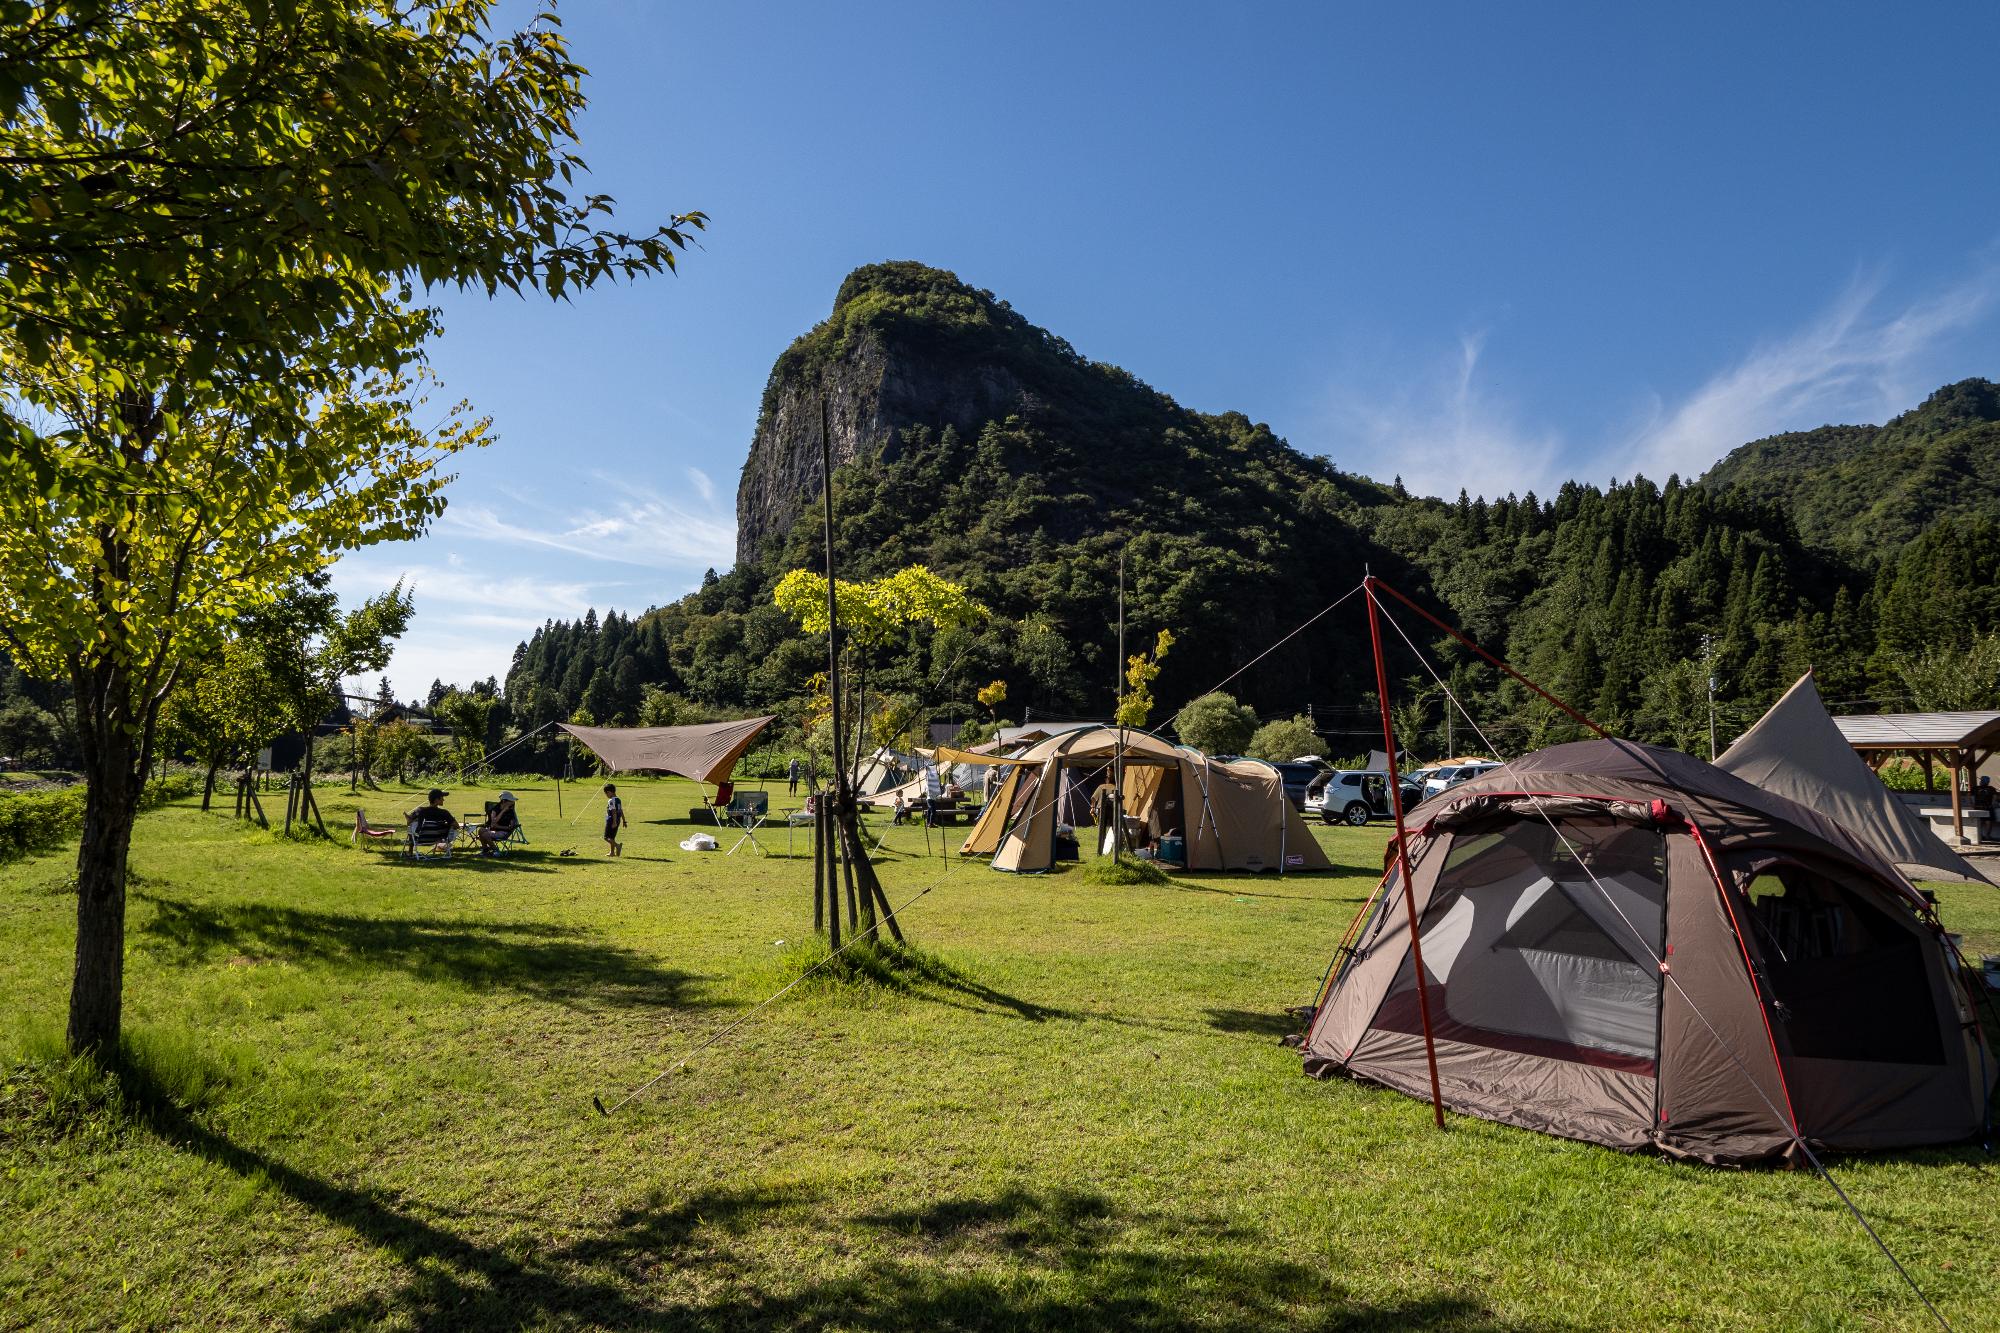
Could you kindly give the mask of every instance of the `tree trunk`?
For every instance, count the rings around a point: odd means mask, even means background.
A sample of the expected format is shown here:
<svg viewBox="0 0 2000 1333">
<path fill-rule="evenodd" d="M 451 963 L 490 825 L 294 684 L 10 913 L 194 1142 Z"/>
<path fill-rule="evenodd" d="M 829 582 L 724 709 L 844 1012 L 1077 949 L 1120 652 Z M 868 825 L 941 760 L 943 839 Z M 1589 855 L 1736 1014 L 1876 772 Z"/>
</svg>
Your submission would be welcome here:
<svg viewBox="0 0 2000 1333">
<path fill-rule="evenodd" d="M 209 812 L 217 773 L 220 767 L 221 761 L 220 756 L 211 756 L 205 777 L 201 810 L 204 814 Z"/>
<path fill-rule="evenodd" d="M 77 863 L 77 941 L 67 1036 L 70 1051 L 106 1060 L 116 1053 L 121 1020 L 127 861 L 139 794 L 134 741 L 115 726 L 106 726 L 86 749 L 86 803 Z"/>
</svg>

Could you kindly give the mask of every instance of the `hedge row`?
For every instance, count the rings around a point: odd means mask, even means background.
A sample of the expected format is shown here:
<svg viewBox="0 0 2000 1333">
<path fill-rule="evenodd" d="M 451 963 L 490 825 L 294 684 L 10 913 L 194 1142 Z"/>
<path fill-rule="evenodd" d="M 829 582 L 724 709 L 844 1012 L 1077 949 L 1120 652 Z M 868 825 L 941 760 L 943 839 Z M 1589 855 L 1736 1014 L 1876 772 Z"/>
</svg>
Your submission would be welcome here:
<svg viewBox="0 0 2000 1333">
<path fill-rule="evenodd" d="M 10 859 L 60 844 L 80 829 L 84 814 L 86 788 L 81 784 L 57 790 L 0 795 L 0 860 Z M 194 794 L 199 782 L 189 774 L 170 773 L 148 784 L 140 801 L 143 808 Z"/>
</svg>

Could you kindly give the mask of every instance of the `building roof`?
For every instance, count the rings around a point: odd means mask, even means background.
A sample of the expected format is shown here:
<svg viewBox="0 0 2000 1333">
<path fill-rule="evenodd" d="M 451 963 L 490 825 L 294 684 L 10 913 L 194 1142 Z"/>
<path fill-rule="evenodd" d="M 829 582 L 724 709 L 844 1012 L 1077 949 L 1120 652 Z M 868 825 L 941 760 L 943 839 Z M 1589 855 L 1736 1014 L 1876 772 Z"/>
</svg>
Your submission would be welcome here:
<svg viewBox="0 0 2000 1333">
<path fill-rule="evenodd" d="M 1844 739 L 1857 750 L 2000 748 L 2000 711 L 1955 712 L 1860 715 L 1833 718 Z"/>
<path fill-rule="evenodd" d="M 1912 879 L 1948 879 L 1985 885 L 1984 877 L 1933 833 L 1927 823 L 1893 796 L 1834 725 L 1809 674 L 1801 678 L 1750 730 L 1743 734 L 1715 764 L 1725 771 L 1824 815 L 1885 857 Z"/>
</svg>

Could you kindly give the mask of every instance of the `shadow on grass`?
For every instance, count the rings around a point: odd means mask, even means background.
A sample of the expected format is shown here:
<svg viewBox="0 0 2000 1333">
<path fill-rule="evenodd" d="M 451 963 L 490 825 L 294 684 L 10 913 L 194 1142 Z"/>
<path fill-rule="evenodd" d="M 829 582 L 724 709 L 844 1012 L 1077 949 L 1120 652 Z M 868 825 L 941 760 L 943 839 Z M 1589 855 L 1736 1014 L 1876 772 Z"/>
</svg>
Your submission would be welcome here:
<svg viewBox="0 0 2000 1333">
<path fill-rule="evenodd" d="M 503 1245 L 422 1217 L 403 1196 L 326 1181 L 230 1139 L 142 1089 L 135 1094 L 151 1131 L 183 1151 L 278 1193 L 392 1258 L 403 1274 L 395 1290 L 358 1295 L 296 1324 L 311 1331 L 396 1325 L 419 1330 L 543 1326 L 775 1332 L 829 1327 L 878 1331 L 1130 1329 L 1169 1333 L 1218 1328 L 1384 1330 L 1417 1327 L 1478 1333 L 1521 1333 L 1554 1326 L 1508 1322 L 1461 1295 L 1435 1295 L 1378 1306 L 1356 1300 L 1317 1265 L 1265 1256 L 1261 1236 L 1195 1217 L 1120 1218 L 1109 1200 L 1082 1192 L 1013 1190 L 945 1199 L 921 1209 L 829 1218 L 817 1193 L 800 1187 L 711 1189 L 669 1205 L 628 1209 L 595 1233 L 557 1246 L 520 1236 Z M 799 1258 L 801 1244 L 821 1255 L 829 1238 L 871 1231 L 890 1251 L 854 1273 L 819 1278 Z"/>
<path fill-rule="evenodd" d="M 1283 899 L 1296 901 L 1319 902 L 1328 901 L 1323 897 L 1310 895 L 1264 892 L 1243 888 L 1229 887 L 1225 888 L 1194 884 L 1181 880 L 1170 880 L 1167 887 L 1181 891 L 1212 894 L 1228 897 Z"/>
<path fill-rule="evenodd" d="M 539 999 L 644 1008 L 717 1007 L 690 995 L 690 988 L 704 978 L 657 964 L 643 954 L 602 942 L 582 928 L 532 922 L 497 922 L 387 917 L 312 911 L 259 904 L 199 905 L 160 895 L 138 894 L 155 912 L 137 931 L 152 948 L 183 964 L 224 957 L 275 958 L 359 971 L 398 970 L 425 981 L 513 990 Z"/>
<path fill-rule="evenodd" d="M 786 980 L 811 976 L 812 983 L 823 988 L 864 985 L 913 998 L 983 1013 L 1005 1013 L 1033 1022 L 1082 1019 L 1089 1016 L 1029 1001 L 981 983 L 957 966 L 924 949 L 870 938 L 849 944 L 830 966 L 827 940 L 813 936 L 788 951 L 784 961 Z"/>
<path fill-rule="evenodd" d="M 1301 1030 L 1301 1021 L 1289 1014 L 1211 1007 L 1206 1010 L 1209 1026 L 1224 1033 L 1243 1034 L 1278 1039 Z"/>
</svg>

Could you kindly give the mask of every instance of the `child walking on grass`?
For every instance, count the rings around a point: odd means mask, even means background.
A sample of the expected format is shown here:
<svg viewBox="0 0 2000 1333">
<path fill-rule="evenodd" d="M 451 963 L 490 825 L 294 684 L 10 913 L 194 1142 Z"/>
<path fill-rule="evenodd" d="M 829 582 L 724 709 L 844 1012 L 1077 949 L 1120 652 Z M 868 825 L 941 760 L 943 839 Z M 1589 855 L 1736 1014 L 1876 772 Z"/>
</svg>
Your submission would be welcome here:
<svg viewBox="0 0 2000 1333">
<path fill-rule="evenodd" d="M 610 857 L 619 857 L 622 853 L 622 844 L 618 839 L 619 830 L 628 822 L 621 801 L 616 792 L 615 784 L 607 783 L 602 787 L 607 800 L 603 835 Z"/>
</svg>

